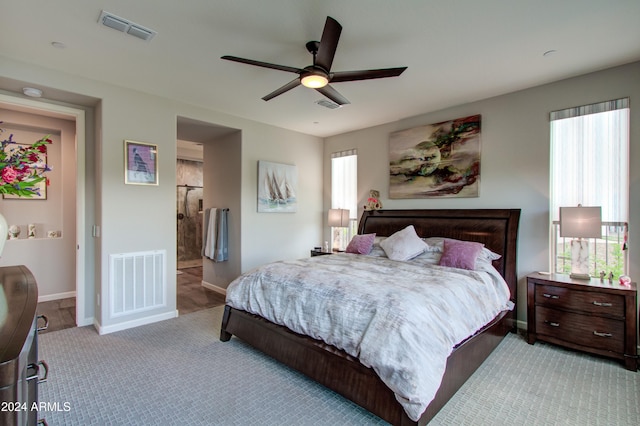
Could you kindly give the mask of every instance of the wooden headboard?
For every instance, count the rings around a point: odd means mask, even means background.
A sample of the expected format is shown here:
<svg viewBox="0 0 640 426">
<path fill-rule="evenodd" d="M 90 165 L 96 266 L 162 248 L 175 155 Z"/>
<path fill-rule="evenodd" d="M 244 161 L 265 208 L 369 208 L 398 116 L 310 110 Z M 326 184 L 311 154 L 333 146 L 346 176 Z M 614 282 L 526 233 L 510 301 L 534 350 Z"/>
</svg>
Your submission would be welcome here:
<svg viewBox="0 0 640 426">
<path fill-rule="evenodd" d="M 516 256 L 518 227 L 520 214 L 520 209 L 449 209 L 437 210 L 433 209 L 419 210 L 384 210 L 364 211 L 358 227 L 358 234 L 376 233 L 377 236 L 389 236 L 409 225 L 414 225 L 418 235 L 422 237 L 443 237 L 483 243 L 490 250 L 501 255 L 501 259 L 494 261 L 494 265 L 505 279 L 511 291 L 511 299 L 515 304 L 517 295 Z"/>
</svg>

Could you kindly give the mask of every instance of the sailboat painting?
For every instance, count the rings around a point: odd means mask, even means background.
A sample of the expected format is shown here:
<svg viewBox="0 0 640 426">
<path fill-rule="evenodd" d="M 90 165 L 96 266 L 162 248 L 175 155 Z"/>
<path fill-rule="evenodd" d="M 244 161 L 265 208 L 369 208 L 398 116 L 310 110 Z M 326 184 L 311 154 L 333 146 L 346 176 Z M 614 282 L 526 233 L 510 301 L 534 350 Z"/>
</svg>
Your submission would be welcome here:
<svg viewBox="0 0 640 426">
<path fill-rule="evenodd" d="M 297 212 L 297 166 L 263 161 L 258 161 L 258 212 Z"/>
</svg>

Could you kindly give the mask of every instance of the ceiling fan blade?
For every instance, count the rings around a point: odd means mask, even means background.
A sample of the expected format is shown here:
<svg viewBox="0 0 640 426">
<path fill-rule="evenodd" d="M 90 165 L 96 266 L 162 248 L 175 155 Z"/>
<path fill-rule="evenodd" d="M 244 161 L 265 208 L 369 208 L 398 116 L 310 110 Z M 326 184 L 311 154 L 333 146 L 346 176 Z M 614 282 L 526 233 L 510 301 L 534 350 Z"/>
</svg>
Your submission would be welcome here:
<svg viewBox="0 0 640 426">
<path fill-rule="evenodd" d="M 301 79 L 297 78 L 295 79 L 276 90 L 267 95 L 262 98 L 265 102 L 288 91 L 300 85 L 300 80 Z"/>
<path fill-rule="evenodd" d="M 399 67 L 397 68 L 378 69 L 370 70 L 347 71 L 341 72 L 331 73 L 330 82 L 343 82 L 350 81 L 374 79 L 400 76 L 408 67 Z"/>
<path fill-rule="evenodd" d="M 329 85 L 323 87 L 314 89 L 316 90 L 334 102 L 340 105 L 350 104 L 350 102 L 343 96 Z"/>
<path fill-rule="evenodd" d="M 303 69 L 281 65 L 269 63 L 248 59 L 232 56 L 226 55 L 221 57 L 221 59 L 242 63 L 261 67 L 273 69 L 300 74 L 305 71 Z"/>
<path fill-rule="evenodd" d="M 342 29 L 342 26 L 334 19 L 328 16 L 326 20 L 318 51 L 315 60 L 315 64 L 328 72 L 330 71 L 335 54 Z"/>
</svg>

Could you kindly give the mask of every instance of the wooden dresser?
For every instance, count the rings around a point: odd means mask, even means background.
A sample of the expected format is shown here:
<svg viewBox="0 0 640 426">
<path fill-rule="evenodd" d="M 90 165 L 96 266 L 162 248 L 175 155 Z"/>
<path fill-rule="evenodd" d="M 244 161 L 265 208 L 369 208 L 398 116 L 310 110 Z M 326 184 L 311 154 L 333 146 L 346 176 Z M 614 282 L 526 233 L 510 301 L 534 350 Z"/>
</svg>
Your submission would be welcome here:
<svg viewBox="0 0 640 426">
<path fill-rule="evenodd" d="M 47 364 L 38 360 L 37 329 L 37 320 L 36 311 L 38 296 L 36 281 L 30 271 L 24 266 L 12 266 L 10 267 L 0 267 L 0 425 L 4 426 L 46 424 L 45 420 L 39 420 L 38 401 L 38 385 L 46 379 Z"/>
<path fill-rule="evenodd" d="M 601 282 L 598 278 L 587 281 L 571 279 L 568 275 L 554 274 L 546 275 L 535 273 L 527 276 L 527 303 L 528 343 L 533 344 L 536 340 L 540 340 L 588 352 L 621 360 L 627 369 L 636 371 L 638 359 L 637 352 L 637 286 L 635 282 L 626 287 L 615 281 L 611 283 L 607 280 Z"/>
</svg>

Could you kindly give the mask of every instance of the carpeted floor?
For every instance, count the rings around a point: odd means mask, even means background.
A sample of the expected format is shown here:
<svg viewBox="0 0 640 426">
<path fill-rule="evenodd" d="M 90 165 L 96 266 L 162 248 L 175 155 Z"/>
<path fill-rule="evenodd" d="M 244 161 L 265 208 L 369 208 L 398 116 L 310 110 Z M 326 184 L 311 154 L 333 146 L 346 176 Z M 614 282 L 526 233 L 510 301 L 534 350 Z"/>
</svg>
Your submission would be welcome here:
<svg viewBox="0 0 640 426">
<path fill-rule="evenodd" d="M 217 340 L 223 307 L 216 307 L 157 323 L 99 337 L 92 327 L 75 328 L 44 334 L 39 339 L 40 357 L 50 365 L 49 380 L 40 386 L 40 401 L 48 403 L 47 410 L 40 413 L 51 425 L 372 425 L 384 422 L 334 393 L 258 352 L 237 339 L 224 343 Z M 521 336 L 510 334 L 484 364 L 432 421 L 432 425 L 640 425 L 640 374 L 627 371 L 618 363 L 540 343 L 528 345 Z"/>
</svg>

